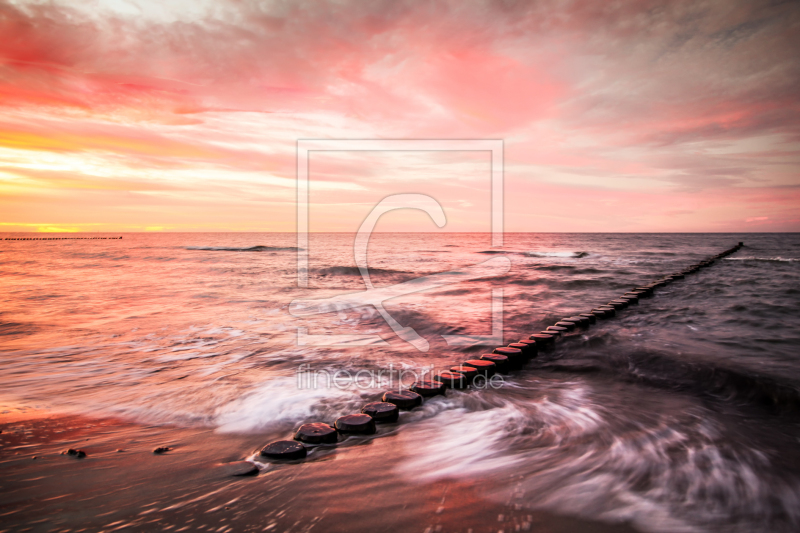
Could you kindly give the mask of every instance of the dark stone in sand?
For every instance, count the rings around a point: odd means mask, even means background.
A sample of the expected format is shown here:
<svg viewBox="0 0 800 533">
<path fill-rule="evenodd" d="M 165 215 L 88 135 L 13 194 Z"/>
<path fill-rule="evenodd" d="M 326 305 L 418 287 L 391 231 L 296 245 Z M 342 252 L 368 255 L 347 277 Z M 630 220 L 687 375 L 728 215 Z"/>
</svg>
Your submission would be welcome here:
<svg viewBox="0 0 800 533">
<path fill-rule="evenodd" d="M 412 391 L 389 391 L 384 394 L 382 398 L 383 402 L 391 403 L 395 405 L 399 408 L 409 410 L 422 404 L 422 397 L 418 394 Z"/>
<path fill-rule="evenodd" d="M 509 359 L 506 355 L 496 354 L 484 354 L 481 356 L 481 360 L 492 362 L 496 365 L 496 372 L 508 372 L 510 365 Z"/>
<path fill-rule="evenodd" d="M 298 429 L 293 438 L 298 441 L 309 444 L 321 444 L 336 443 L 338 439 L 338 435 L 335 429 L 328 424 L 324 423 L 309 423 L 303 425 Z"/>
<path fill-rule="evenodd" d="M 443 371 L 436 374 L 436 381 L 443 383 L 446 387 L 458 389 L 464 388 L 468 385 L 468 381 L 465 375 L 461 373 L 452 371 Z"/>
<path fill-rule="evenodd" d="M 444 393 L 445 387 L 442 382 L 434 380 L 421 380 L 414 383 L 410 388 L 410 390 L 424 397 L 429 397 Z"/>
<path fill-rule="evenodd" d="M 300 443 L 295 441 L 285 440 L 273 442 L 267 445 L 260 451 L 260 455 L 271 459 L 286 460 L 293 460 L 302 459 L 307 456 L 307 449 Z"/>
<path fill-rule="evenodd" d="M 374 434 L 376 431 L 376 427 L 374 419 L 370 416 L 366 414 L 353 414 L 340 417 L 335 421 L 334 425 L 337 430 L 343 433 L 358 434 Z"/>
<path fill-rule="evenodd" d="M 170 451 L 174 448 L 163 446 L 162 446 L 155 448 L 153 451 L 154 454 L 162 454 Z"/>
<path fill-rule="evenodd" d="M 236 477 L 257 475 L 259 473 L 259 469 L 252 463 L 245 461 L 237 461 L 233 462 L 220 464 L 218 468 L 226 477 Z"/>
<path fill-rule="evenodd" d="M 463 365 L 468 366 L 475 368 L 478 373 L 483 376 L 488 378 L 495 374 L 497 370 L 496 364 L 490 361 L 477 359 L 469 359 Z"/>
<path fill-rule="evenodd" d="M 456 372 L 462 374 L 466 378 L 467 382 L 471 382 L 478 374 L 478 370 L 471 366 L 463 365 L 458 365 L 450 368 L 450 372 Z"/>
<path fill-rule="evenodd" d="M 77 458 L 85 458 L 87 455 L 85 451 L 78 449 L 78 450 L 70 448 L 61 452 L 62 455 L 68 455 Z"/>
<path fill-rule="evenodd" d="M 387 402 L 373 402 L 366 405 L 362 408 L 361 412 L 373 418 L 378 423 L 392 423 L 397 421 L 399 416 L 399 408 L 395 404 Z"/>
</svg>

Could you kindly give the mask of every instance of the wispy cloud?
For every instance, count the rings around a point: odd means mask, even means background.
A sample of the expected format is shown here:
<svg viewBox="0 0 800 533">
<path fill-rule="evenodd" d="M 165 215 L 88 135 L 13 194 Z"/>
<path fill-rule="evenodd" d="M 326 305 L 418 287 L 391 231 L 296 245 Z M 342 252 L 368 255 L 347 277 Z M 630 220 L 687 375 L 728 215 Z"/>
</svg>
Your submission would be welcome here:
<svg viewBox="0 0 800 533">
<path fill-rule="evenodd" d="M 780 229 L 800 230 L 797 195 L 784 187 L 800 185 L 800 65 L 800 8 L 794 3 L 743 1 L 614 2 L 376 1 L 237 2 L 209 0 L 198 2 L 0 2 L 0 202 L 4 221 L 23 224 L 41 219 L 161 228 L 293 229 L 294 146 L 298 138 L 503 138 L 506 143 L 507 228 L 517 231 L 684 230 L 706 231 L 748 229 L 764 215 Z M 390 193 L 426 190 L 451 207 L 450 230 L 482 230 L 486 178 L 481 161 L 465 157 L 457 161 L 443 155 L 408 157 L 403 165 L 390 158 L 341 154 L 313 159 L 320 226 L 351 230 L 373 201 Z M 425 222 L 400 216 L 387 221 L 386 229 L 421 229 Z M 344 218 L 334 205 L 347 200 L 354 211 Z"/>
</svg>

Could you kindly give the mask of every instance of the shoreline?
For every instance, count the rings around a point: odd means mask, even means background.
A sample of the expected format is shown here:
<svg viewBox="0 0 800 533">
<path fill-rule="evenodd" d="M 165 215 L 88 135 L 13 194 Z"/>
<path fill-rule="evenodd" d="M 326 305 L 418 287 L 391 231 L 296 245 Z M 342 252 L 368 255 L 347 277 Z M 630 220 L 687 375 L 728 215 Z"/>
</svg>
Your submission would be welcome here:
<svg viewBox="0 0 800 533">
<path fill-rule="evenodd" d="M 293 464 L 271 464 L 256 476 L 232 477 L 224 464 L 245 459 L 273 438 L 267 434 L 219 434 L 212 430 L 138 425 L 121 420 L 57 414 L 38 411 L 0 414 L 0 485 L 0 531 L 76 531 L 81 529 L 115 531 L 162 530 L 191 531 L 377 531 L 512 531 L 622 533 L 637 531 L 628 525 L 599 523 L 526 508 L 518 502 L 498 503 L 485 497 L 514 485 L 511 478 L 502 488 L 474 480 L 450 480 L 416 483 L 397 473 L 395 463 L 414 451 L 402 449 L 394 434 L 379 438 L 351 438 L 339 444 L 335 454 L 319 450 L 305 461 Z M 88 454 L 83 460 L 60 453 L 67 448 L 81 448 Z M 160 456 L 151 451 L 158 446 L 172 446 L 173 450 Z"/>
</svg>

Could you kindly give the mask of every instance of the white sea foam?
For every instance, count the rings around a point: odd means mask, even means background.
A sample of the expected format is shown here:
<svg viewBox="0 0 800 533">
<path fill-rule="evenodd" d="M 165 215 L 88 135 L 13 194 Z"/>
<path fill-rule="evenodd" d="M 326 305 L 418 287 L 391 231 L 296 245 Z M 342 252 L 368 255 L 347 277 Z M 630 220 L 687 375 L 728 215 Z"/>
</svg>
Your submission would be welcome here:
<svg viewBox="0 0 800 533">
<path fill-rule="evenodd" d="M 326 402 L 335 402 L 326 418 L 330 418 L 337 411 L 342 411 L 342 406 L 352 403 L 355 408 L 360 399 L 354 392 L 333 387 L 327 388 L 299 388 L 295 377 L 276 377 L 218 409 L 215 420 L 219 432 L 248 432 L 262 429 L 281 422 L 298 422 L 306 419 L 316 412 L 326 410 L 324 406 Z"/>
<path fill-rule="evenodd" d="M 441 413 L 421 422 L 402 437 L 411 440 L 418 453 L 401 466 L 401 471 L 418 480 L 428 480 L 453 477 L 469 477 L 508 470 L 526 459 L 526 452 L 511 451 L 513 447 L 533 434 L 535 439 L 549 443 L 557 443 L 564 439 L 595 430 L 602 421 L 600 414 L 585 404 L 583 389 L 560 391 L 555 402 L 545 397 L 523 406 L 506 401 L 499 407 L 478 411 L 461 408 Z"/>
<path fill-rule="evenodd" d="M 800 485 L 776 480 L 769 482 L 758 472 L 771 468 L 765 454 L 745 447 L 733 452 L 714 425 L 704 420 L 687 426 L 668 419 L 614 435 L 608 412 L 591 401 L 586 391 L 578 387 L 573 390 L 549 391 L 546 396 L 527 402 L 505 403 L 495 408 L 476 411 L 459 408 L 420 422 L 400 436 L 416 452 L 396 469 L 416 482 L 450 478 L 505 479 L 511 471 L 520 482 L 488 497 L 501 501 L 515 500 L 519 505 L 612 522 L 631 522 L 640 530 L 658 533 L 693 533 L 707 530 L 712 523 L 717 531 L 748 532 L 762 519 L 766 524 L 779 513 L 800 524 Z M 719 527 L 722 523 L 742 514 L 750 518 Z"/>
<path fill-rule="evenodd" d="M 583 251 L 551 251 L 549 252 L 527 252 L 524 254 L 530 257 L 545 258 L 582 258 L 591 255 L 587 252 Z"/>
<path fill-rule="evenodd" d="M 410 433 L 414 435 L 426 434 L 424 438 L 414 438 L 414 446 L 418 453 L 401 467 L 402 472 L 418 480 L 430 480 L 440 478 L 475 476 L 482 473 L 513 467 L 521 458 L 503 453 L 502 441 L 505 436 L 505 426 L 510 423 L 524 424 L 524 414 L 509 403 L 504 407 L 477 412 L 460 409 L 441 414 L 423 422 Z"/>
</svg>

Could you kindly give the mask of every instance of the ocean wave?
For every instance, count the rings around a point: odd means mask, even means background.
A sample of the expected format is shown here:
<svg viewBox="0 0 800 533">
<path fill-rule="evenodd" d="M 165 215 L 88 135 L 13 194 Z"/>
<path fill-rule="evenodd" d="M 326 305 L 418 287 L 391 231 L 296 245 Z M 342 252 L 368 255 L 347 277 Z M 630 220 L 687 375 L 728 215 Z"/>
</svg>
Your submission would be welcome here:
<svg viewBox="0 0 800 533">
<path fill-rule="evenodd" d="M 544 394 L 526 401 L 507 402 L 477 410 L 461 408 L 425 420 L 420 421 L 398 436 L 416 451 L 396 467 L 398 472 L 416 482 L 458 478 L 473 478 L 491 483 L 491 478 L 505 480 L 512 474 L 514 483 L 489 495 L 491 499 L 533 509 L 544 509 L 611 522 L 631 522 L 638 530 L 662 533 L 710 531 L 708 526 L 724 524 L 727 528 L 718 530 L 738 533 L 765 526 L 764 530 L 781 531 L 786 519 L 794 525 L 799 517 L 800 487 L 795 481 L 782 478 L 777 468 L 764 453 L 747 446 L 734 446 L 727 440 L 722 427 L 707 418 L 702 410 L 664 415 L 635 424 L 619 426 L 619 413 L 605 410 L 590 388 L 579 387 L 565 390 L 551 389 Z"/>
<path fill-rule="evenodd" d="M 588 404 L 585 388 L 570 390 L 551 390 L 534 400 L 520 403 L 502 401 L 497 405 L 491 405 L 487 399 L 470 398 L 481 405 L 462 406 L 420 421 L 400 437 L 414 443 L 415 455 L 400 466 L 399 471 L 412 476 L 417 482 L 448 478 L 479 477 L 484 475 L 516 469 L 526 464 L 526 454 L 515 451 L 545 446 L 557 446 L 563 442 L 595 431 L 603 425 L 602 415 Z"/>
<path fill-rule="evenodd" d="M 574 373 L 601 372 L 617 380 L 631 381 L 657 389 L 686 392 L 701 398 L 708 398 L 762 409 L 772 414 L 800 414 L 800 383 L 775 373 L 768 375 L 762 372 L 754 372 L 733 363 L 720 364 L 711 361 L 689 360 L 664 351 L 644 350 L 622 353 L 613 348 L 618 343 L 614 335 L 599 335 L 573 341 L 573 347 L 584 354 L 577 356 L 564 356 L 557 358 L 538 358 L 535 363 L 536 368 Z M 575 346 L 576 341 L 583 346 Z"/>
<path fill-rule="evenodd" d="M 779 256 L 775 257 L 759 257 L 750 256 L 746 257 L 728 257 L 724 259 L 730 261 L 752 261 L 775 262 L 796 262 L 800 261 L 800 258 L 784 258 Z"/>
<path fill-rule="evenodd" d="M 0 336 L 13 335 L 29 335 L 35 333 L 37 329 L 33 324 L 18 323 L 12 322 L 0 322 Z"/>
<path fill-rule="evenodd" d="M 322 276 L 361 276 L 359 268 L 352 266 L 332 266 L 334 267 L 329 267 L 317 269 L 316 273 Z M 370 275 L 381 274 L 387 275 L 400 274 L 411 274 L 410 272 L 399 270 L 385 269 L 370 267 L 368 270 Z"/>
<path fill-rule="evenodd" d="M 571 252 L 565 251 L 563 252 L 527 252 L 523 254 L 529 257 L 542 258 L 582 258 L 590 256 L 589 252 L 583 251 L 579 251 Z"/>
<path fill-rule="evenodd" d="M 584 453 L 566 462 L 560 460 L 559 449 L 552 447 L 534 451 L 525 457 L 532 463 L 544 466 L 521 483 L 521 490 L 543 495 L 540 499 L 526 501 L 528 507 L 551 509 L 558 512 L 573 513 L 611 522 L 630 522 L 637 530 L 662 533 L 721 531 L 741 533 L 752 531 L 789 531 L 785 523 L 797 524 L 800 487 L 793 481 L 781 479 L 765 454 L 748 447 L 733 447 L 724 437 L 720 427 L 711 422 L 702 420 L 693 422 L 666 418 L 659 423 L 616 434 L 605 427 L 592 436 L 594 443 L 589 445 L 572 441 L 566 446 L 577 446 Z"/>
<path fill-rule="evenodd" d="M 225 247 L 203 246 L 189 246 L 184 249 L 190 250 L 213 251 L 252 252 L 264 252 L 287 251 L 297 251 L 302 250 L 302 248 L 294 247 L 278 247 L 274 246 L 256 245 L 258 246 L 246 247 Z"/>
<path fill-rule="evenodd" d="M 507 250 L 483 250 L 476 253 L 487 254 L 512 254 L 538 258 L 582 258 L 590 256 L 589 252 L 581 251 L 570 252 L 566 251 L 562 252 L 527 252 Z"/>
<path fill-rule="evenodd" d="M 742 369 L 728 368 L 710 363 L 680 361 L 666 355 L 651 354 L 638 354 L 628 361 L 618 363 L 623 376 L 657 388 L 688 391 L 701 396 L 708 396 L 728 401 L 744 403 L 778 413 L 800 413 L 800 389 L 794 384 L 763 375 L 752 374 Z"/>
<path fill-rule="evenodd" d="M 537 270 L 552 271 L 559 271 L 563 270 L 570 275 L 585 274 L 609 274 L 611 272 L 594 268 L 582 268 L 579 266 L 564 264 L 540 264 L 535 267 Z"/>
<path fill-rule="evenodd" d="M 479 476 L 486 473 L 513 468 L 521 462 L 522 457 L 507 453 L 507 440 L 515 435 L 509 433 L 509 428 L 524 428 L 528 422 L 523 411 L 510 403 L 502 407 L 480 411 L 471 411 L 465 408 L 459 408 L 418 423 L 410 432 L 416 451 L 413 458 L 402 465 L 401 472 L 412 474 L 416 480 L 434 480 L 442 478 Z M 446 416 L 446 421 L 441 419 Z"/>
<path fill-rule="evenodd" d="M 276 377 L 252 390 L 226 405 L 220 407 L 216 415 L 214 422 L 219 432 L 247 432 L 260 431 L 281 424 L 296 425 L 313 417 L 323 420 L 333 419 L 354 410 L 364 401 L 352 391 L 339 389 L 334 387 L 300 388 L 296 377 Z"/>
</svg>

